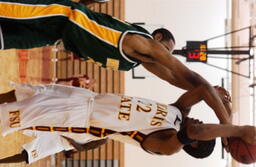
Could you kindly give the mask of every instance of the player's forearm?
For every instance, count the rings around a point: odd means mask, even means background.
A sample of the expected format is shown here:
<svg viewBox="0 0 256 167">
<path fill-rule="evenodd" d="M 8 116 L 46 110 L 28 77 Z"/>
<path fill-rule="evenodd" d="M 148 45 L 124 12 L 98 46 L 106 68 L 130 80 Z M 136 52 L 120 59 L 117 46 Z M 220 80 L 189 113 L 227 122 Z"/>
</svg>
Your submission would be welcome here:
<svg viewBox="0 0 256 167">
<path fill-rule="evenodd" d="M 176 82 L 186 86 L 186 90 L 190 90 L 201 85 L 210 85 L 209 82 L 202 77 L 198 74 L 196 72 L 192 71 L 188 68 L 176 58 L 172 55 L 169 53 L 159 52 L 157 56 L 154 58 L 158 59 L 156 61 L 160 64 L 161 64 L 166 68 L 174 75 L 173 79 L 175 79 L 175 83 Z"/>
<path fill-rule="evenodd" d="M 192 124 L 189 128 L 188 126 L 188 134 L 189 138 L 197 140 L 210 140 L 219 137 L 242 137 L 243 133 L 243 126 L 237 126 L 229 124 L 197 124 L 193 125 Z"/>
<path fill-rule="evenodd" d="M 206 91 L 204 100 L 206 100 L 207 104 L 214 110 L 217 116 L 221 123 L 230 123 L 229 117 L 225 108 L 219 96 L 209 82 L 205 80 L 205 79 L 195 72 L 194 72 L 189 69 L 176 58 L 173 56 L 165 49 L 159 43 L 151 41 L 152 42 L 146 41 L 150 43 L 151 45 L 149 54 L 153 58 L 153 62 L 157 62 L 157 64 L 161 64 L 165 68 L 174 76 L 172 77 L 168 77 L 170 83 L 175 83 L 177 87 L 177 85 L 182 85 L 181 87 L 186 88 L 184 89 L 190 90 L 200 86 L 203 86 L 207 88 L 205 91 Z M 152 60 L 148 60 L 149 64 Z"/>
<path fill-rule="evenodd" d="M 155 63 L 142 63 L 143 67 L 147 69 L 149 71 L 163 80 L 166 81 L 172 85 L 176 86 L 177 87 L 185 90 L 189 90 L 193 88 L 193 84 L 192 86 L 189 82 L 182 82 L 173 75 L 171 71 L 162 65 L 158 63 L 154 62 Z"/>
<path fill-rule="evenodd" d="M 186 81 L 179 81 L 186 83 L 187 89 L 194 89 L 197 87 L 204 87 L 204 90 L 199 95 L 203 97 L 203 99 L 207 104 L 209 106 L 213 109 L 216 115 L 222 124 L 223 123 L 231 123 L 230 117 L 226 109 L 217 92 L 211 85 L 211 84 L 198 74 L 195 72 L 191 71 L 186 74 L 183 75 Z M 180 80 L 185 80 L 181 77 L 183 76 L 180 76 Z"/>
<path fill-rule="evenodd" d="M 204 101 L 213 109 L 216 115 L 222 124 L 223 123 L 230 123 L 231 121 L 228 113 L 227 112 L 225 107 L 219 96 L 219 95 L 216 91 L 211 85 L 211 84 L 198 74 L 195 72 L 188 70 L 186 70 L 186 67 L 180 69 L 180 73 L 177 72 L 175 76 L 177 79 L 176 83 L 184 83 L 180 85 L 182 85 L 188 90 L 194 89 L 198 87 L 204 87 L 204 90 L 198 95 L 201 96 L 202 96 Z M 178 64 L 180 63 L 176 63 L 174 64 Z"/>
<path fill-rule="evenodd" d="M 231 123 L 230 117 L 226 109 L 219 96 L 213 87 L 206 85 L 208 86 L 204 86 L 204 91 L 202 93 L 203 99 L 214 111 L 216 115 L 222 124 L 223 123 Z"/>
<path fill-rule="evenodd" d="M 231 103 L 229 102 L 223 102 L 223 103 L 228 114 L 231 120 L 232 120 L 232 114 Z"/>
<path fill-rule="evenodd" d="M 205 88 L 203 92 L 203 99 L 214 111 L 221 123 L 231 123 L 231 109 L 228 105 L 224 104 L 219 95 L 215 89 L 210 83 L 198 74 L 194 72 L 192 72 L 192 78 L 191 79 L 188 75 L 189 80 L 191 80 L 193 84 L 193 86 L 198 86 L 203 85 Z"/>
<path fill-rule="evenodd" d="M 204 100 L 214 111 L 221 123 L 231 123 L 230 116 L 226 110 L 226 109 L 221 100 L 219 97 L 219 95 L 212 86 L 208 85 L 201 85 L 187 92 L 180 97 L 175 104 L 176 105 L 183 111 L 190 108 L 195 104 L 202 100 Z"/>
</svg>

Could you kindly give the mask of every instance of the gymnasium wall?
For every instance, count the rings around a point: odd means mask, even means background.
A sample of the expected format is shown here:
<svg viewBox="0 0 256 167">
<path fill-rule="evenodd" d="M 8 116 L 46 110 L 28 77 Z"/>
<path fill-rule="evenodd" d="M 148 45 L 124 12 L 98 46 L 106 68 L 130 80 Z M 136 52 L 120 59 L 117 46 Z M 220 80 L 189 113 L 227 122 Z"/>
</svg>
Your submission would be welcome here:
<svg viewBox="0 0 256 167">
<path fill-rule="evenodd" d="M 176 39 L 176 49 L 180 49 L 185 46 L 187 40 L 205 40 L 211 37 L 225 33 L 225 21 L 227 13 L 226 8 L 226 1 L 222 0 L 154 0 L 142 0 L 138 1 L 134 0 L 126 0 L 126 20 L 130 22 L 141 22 L 146 23 L 145 27 L 152 31 L 153 28 L 164 27 L 172 31 Z M 174 166 L 181 167 L 222 167 L 226 166 L 226 156 L 222 159 L 220 142 L 218 141 L 214 152 L 208 159 L 199 160 L 192 158 L 182 151 L 172 156 L 152 156 L 138 148 L 129 145 L 125 145 L 125 166 L 128 167 L 142 166 L 153 167 L 157 166 L 166 167 Z M 167 104 L 174 102 L 184 91 L 174 87 L 147 72 L 142 67 L 135 69 L 135 76 L 146 76 L 146 79 L 133 79 L 131 71 L 126 73 L 126 82 L 125 93 L 128 95 L 143 97 L 152 99 Z M 225 78 L 225 86 L 230 88 L 230 83 L 228 82 L 226 72 L 208 66 L 202 63 L 186 63 L 184 58 L 177 56 L 176 57 L 192 70 L 197 72 L 209 81 L 212 85 L 217 85 L 221 84 L 221 78 Z M 205 122 L 217 123 L 217 120 L 212 110 L 203 102 L 202 102 L 194 107 L 193 107 L 191 115 L 204 121 Z M 209 63 L 211 63 L 226 68 L 227 62 L 223 60 L 209 58 Z M 224 46 L 225 39 L 223 38 L 209 42 L 209 47 Z"/>
<path fill-rule="evenodd" d="M 251 74 L 250 78 L 245 78 L 234 75 L 232 77 L 232 90 L 233 106 L 232 104 L 233 112 L 233 120 L 234 124 L 241 125 L 249 124 L 254 125 L 256 124 L 255 105 L 256 103 L 255 98 L 255 94 L 256 86 L 250 87 L 248 86 L 254 84 L 256 79 L 255 74 L 255 58 L 250 61 L 245 61 L 241 62 L 239 66 L 236 65 L 236 61 L 232 61 L 232 66 L 234 71 L 245 74 L 251 69 Z M 251 36 L 256 36 L 256 27 L 255 29 L 256 21 L 256 2 L 247 0 L 233 0 L 232 7 L 233 8 L 232 13 L 232 30 L 240 29 L 252 25 L 253 27 L 251 32 Z M 232 44 L 235 46 L 248 46 L 249 36 L 249 30 L 245 31 L 240 32 L 242 33 L 237 33 L 232 36 Z M 246 165 L 240 164 L 235 161 L 232 161 L 232 167 L 254 167 L 255 164 L 250 165 Z M 243 58 L 245 57 L 237 55 L 236 58 Z M 255 37 L 252 43 L 255 47 Z M 254 50 L 254 57 L 255 55 L 255 48 Z M 248 63 L 251 62 L 251 65 Z"/>
</svg>

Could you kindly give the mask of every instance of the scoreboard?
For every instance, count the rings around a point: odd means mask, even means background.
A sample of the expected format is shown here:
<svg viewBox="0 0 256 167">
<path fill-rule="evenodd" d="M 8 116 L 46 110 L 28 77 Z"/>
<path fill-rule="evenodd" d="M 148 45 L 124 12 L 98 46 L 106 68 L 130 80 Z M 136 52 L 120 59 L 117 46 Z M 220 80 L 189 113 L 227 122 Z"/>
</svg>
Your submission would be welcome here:
<svg viewBox="0 0 256 167">
<path fill-rule="evenodd" d="M 206 64 L 208 56 L 207 51 L 207 41 L 187 41 L 186 46 L 187 44 L 186 49 L 186 61 L 189 62 L 205 62 Z"/>
</svg>

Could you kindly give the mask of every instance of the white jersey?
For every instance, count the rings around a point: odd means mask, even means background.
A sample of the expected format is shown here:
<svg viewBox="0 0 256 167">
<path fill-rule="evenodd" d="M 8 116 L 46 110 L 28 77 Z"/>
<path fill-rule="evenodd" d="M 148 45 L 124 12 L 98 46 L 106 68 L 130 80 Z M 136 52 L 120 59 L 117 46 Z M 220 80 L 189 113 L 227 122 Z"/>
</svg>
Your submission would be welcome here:
<svg viewBox="0 0 256 167">
<path fill-rule="evenodd" d="M 119 132 L 135 131 L 139 131 L 144 134 L 148 134 L 155 131 L 166 129 L 174 129 L 178 131 L 180 129 L 180 125 L 182 121 L 182 115 L 179 109 L 174 106 L 162 104 L 151 100 L 141 98 L 112 94 L 106 94 L 102 95 L 98 95 L 95 97 L 93 111 L 91 115 L 90 122 L 91 126 L 103 128 L 108 129 Z"/>
<path fill-rule="evenodd" d="M 46 126 L 40 129 L 46 129 L 49 131 L 53 131 L 57 128 L 62 130 L 64 129 L 69 131 L 59 131 L 57 136 L 51 136 L 57 138 L 56 140 L 60 140 L 60 136 L 64 135 L 69 137 L 80 143 L 85 143 L 97 139 L 114 133 L 119 132 L 123 135 L 129 136 L 141 142 L 142 137 L 156 131 L 167 129 L 179 130 L 182 119 L 182 113 L 174 106 L 162 104 L 151 100 L 141 98 L 124 96 L 125 95 L 107 94 L 100 95 L 85 89 L 68 86 L 56 85 L 57 84 L 36 86 L 21 84 L 23 85 L 15 85 L 16 95 L 19 101 L 14 103 L 0 104 L 0 114 L 2 129 L 2 134 L 5 135 L 14 131 L 26 128 L 38 126 Z M 82 127 L 85 131 L 79 134 L 71 133 L 66 132 L 74 132 L 71 127 Z M 37 147 L 35 143 L 41 143 L 42 141 L 39 137 L 25 150 L 32 150 L 28 148 Z M 51 154 L 61 150 L 62 146 L 57 145 L 56 149 L 52 148 Z M 47 143 L 46 142 L 45 147 L 51 147 L 51 144 Z M 89 133 L 98 137 L 93 137 L 89 134 L 85 133 Z M 80 131 L 82 129 L 78 129 L 75 131 Z M 50 133 L 57 133 L 55 132 L 47 132 Z"/>
<path fill-rule="evenodd" d="M 182 119 L 182 114 L 176 107 L 159 103 L 151 100 L 141 98 L 112 94 L 97 94 L 85 89 L 68 86 L 56 85 L 58 84 L 34 86 L 21 84 L 22 85 L 15 85 L 16 95 L 20 101 L 6 104 L 0 104 L 0 111 L 3 136 L 11 132 L 17 130 L 35 126 L 62 127 L 81 127 L 85 128 L 90 126 L 107 129 L 118 132 L 132 131 L 136 130 L 147 134 L 157 130 L 168 129 L 172 129 L 179 130 Z"/>
<path fill-rule="evenodd" d="M 0 104 L 0 114 L 2 129 L 2 133 L 5 137 L 5 135 L 14 131 L 23 129 L 34 126 L 48 126 L 52 127 L 56 126 L 61 127 L 89 127 L 90 123 L 89 124 L 90 115 L 92 111 L 92 107 L 93 99 L 96 94 L 86 89 L 73 87 L 54 84 L 50 85 L 44 85 L 34 86 L 27 84 L 22 84 L 20 85 L 15 85 L 16 95 L 19 101 L 17 102 L 2 104 Z"/>
</svg>

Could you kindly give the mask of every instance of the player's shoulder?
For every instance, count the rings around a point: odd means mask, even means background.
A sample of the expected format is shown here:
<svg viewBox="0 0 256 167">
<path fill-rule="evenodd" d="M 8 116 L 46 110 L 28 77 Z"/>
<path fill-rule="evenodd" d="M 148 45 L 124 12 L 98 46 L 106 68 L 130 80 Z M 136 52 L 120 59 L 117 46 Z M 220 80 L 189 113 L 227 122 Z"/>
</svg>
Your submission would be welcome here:
<svg viewBox="0 0 256 167">
<path fill-rule="evenodd" d="M 158 130 L 151 133 L 147 135 L 147 136 L 145 140 L 146 141 L 147 138 L 148 141 L 157 140 L 164 140 L 168 139 L 177 133 L 176 129 L 172 128 L 167 128 L 169 129 Z"/>
<path fill-rule="evenodd" d="M 141 144 L 142 148 L 146 151 L 155 154 L 168 155 L 170 154 L 168 153 L 173 151 L 170 151 L 171 147 L 170 148 L 166 146 L 170 145 L 170 141 L 173 136 L 176 135 L 177 131 L 174 129 L 165 129 L 163 130 L 159 130 L 152 133 L 146 136 L 146 137 Z"/>
<path fill-rule="evenodd" d="M 140 48 L 143 47 L 145 49 L 150 47 L 145 47 L 147 46 L 151 46 L 156 44 L 158 42 L 153 39 L 149 38 L 148 38 L 139 34 L 131 33 L 129 33 L 125 35 L 123 42 L 123 47 L 127 47 L 128 46 L 136 48 Z"/>
</svg>

